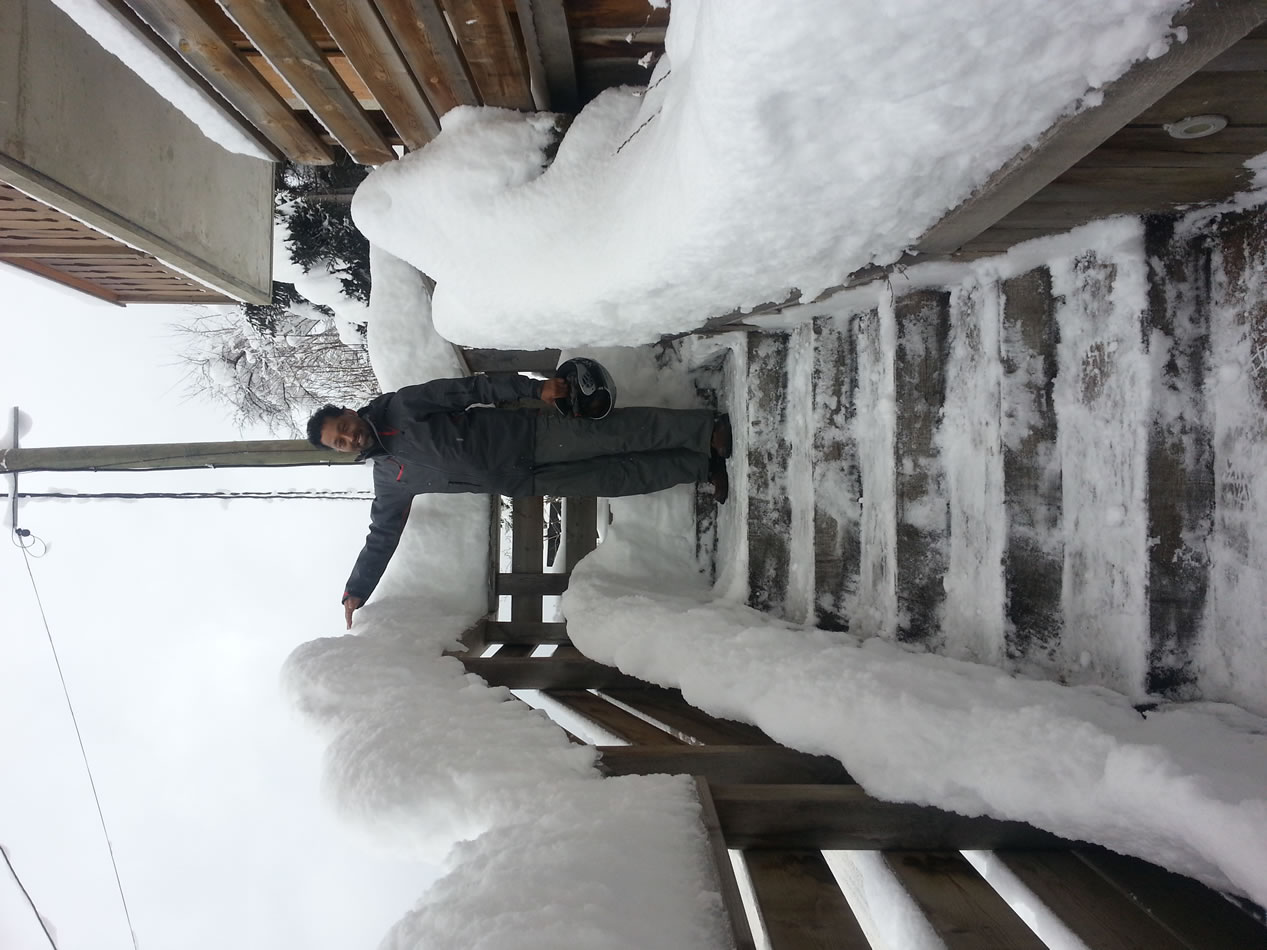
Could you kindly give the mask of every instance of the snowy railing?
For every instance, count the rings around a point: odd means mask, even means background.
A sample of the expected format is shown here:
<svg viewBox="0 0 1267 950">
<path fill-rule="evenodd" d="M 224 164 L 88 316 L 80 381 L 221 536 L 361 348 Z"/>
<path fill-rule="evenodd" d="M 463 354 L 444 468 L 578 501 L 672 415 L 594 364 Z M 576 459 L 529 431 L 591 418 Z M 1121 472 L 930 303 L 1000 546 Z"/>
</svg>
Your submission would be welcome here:
<svg viewBox="0 0 1267 950">
<path fill-rule="evenodd" d="M 512 504 L 509 545 L 502 541 L 503 518 L 495 517 L 491 543 L 497 563 L 508 548 L 511 571 L 496 570 L 490 615 L 466 632 L 459 660 L 491 685 L 534 691 L 529 701 L 545 710 L 576 742 L 596 745 L 599 768 L 607 777 L 677 773 L 693 776 L 736 948 L 874 947 L 1155 948 L 1209 950 L 1267 945 L 1267 928 L 1240 907 L 1206 886 L 1135 859 L 1064 840 L 1026 824 L 957 814 L 915 804 L 880 801 L 868 795 L 835 759 L 783 747 L 752 725 L 714 717 L 688 704 L 679 691 L 649 684 L 582 655 L 570 642 L 565 620 L 543 620 L 545 599 L 566 590 L 570 569 L 595 543 L 595 500 L 567 500 L 555 529 L 562 537 L 558 573 L 545 573 L 547 500 L 519 499 Z M 497 618 L 496 602 L 503 596 L 511 603 Z"/>
</svg>

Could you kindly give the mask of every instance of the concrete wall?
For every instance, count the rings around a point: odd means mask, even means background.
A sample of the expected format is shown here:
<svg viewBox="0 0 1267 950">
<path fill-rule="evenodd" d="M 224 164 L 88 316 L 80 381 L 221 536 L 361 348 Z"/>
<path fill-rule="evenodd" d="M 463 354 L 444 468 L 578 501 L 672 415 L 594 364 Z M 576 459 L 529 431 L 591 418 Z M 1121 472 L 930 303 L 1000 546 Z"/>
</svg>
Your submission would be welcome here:
<svg viewBox="0 0 1267 950">
<path fill-rule="evenodd" d="M 271 291 L 272 163 L 228 152 L 205 137 L 198 128 L 47 0 L 0 0 L 0 179 L 233 296 L 255 302 L 267 302 Z"/>
</svg>

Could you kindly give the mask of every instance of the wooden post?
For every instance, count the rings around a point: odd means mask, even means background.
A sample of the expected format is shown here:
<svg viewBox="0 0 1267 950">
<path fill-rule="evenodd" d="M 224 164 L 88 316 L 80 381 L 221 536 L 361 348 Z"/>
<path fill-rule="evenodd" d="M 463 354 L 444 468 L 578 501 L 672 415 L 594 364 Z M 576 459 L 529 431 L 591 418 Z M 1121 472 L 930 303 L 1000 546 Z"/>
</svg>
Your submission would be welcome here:
<svg viewBox="0 0 1267 950">
<path fill-rule="evenodd" d="M 802 950 L 870 950 L 871 946 L 821 853 L 816 851 L 753 851 L 744 851 L 744 859 L 754 888 L 759 914 L 772 947 Z"/>
<path fill-rule="evenodd" d="M 212 443 L 139 444 L 135 445 L 63 447 L 0 450 L 0 472 L 63 471 L 135 471 L 277 466 L 352 464 L 358 461 L 352 453 L 339 453 L 314 447 L 306 440 L 257 440 Z"/>
<path fill-rule="evenodd" d="M 777 745 L 758 746 L 746 745 L 681 745 L 646 747 L 637 745 L 600 747 L 599 767 L 606 775 L 682 774 L 699 775 L 716 784 L 852 784 L 852 780 L 838 760 L 823 756 L 815 756 Z"/>
</svg>

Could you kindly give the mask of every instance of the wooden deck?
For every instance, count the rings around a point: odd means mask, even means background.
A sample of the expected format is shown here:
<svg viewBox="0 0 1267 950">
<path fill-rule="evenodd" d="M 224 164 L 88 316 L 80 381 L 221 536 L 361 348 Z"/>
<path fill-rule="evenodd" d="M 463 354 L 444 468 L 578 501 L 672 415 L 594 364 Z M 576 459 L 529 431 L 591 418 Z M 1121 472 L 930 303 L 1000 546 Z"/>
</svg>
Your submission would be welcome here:
<svg viewBox="0 0 1267 950">
<path fill-rule="evenodd" d="M 623 84 L 645 84 L 649 71 L 638 63 L 645 54 L 662 52 L 668 10 L 653 10 L 640 0 L 222 0 L 107 0 L 136 30 L 205 87 L 212 89 L 245 119 L 251 133 L 294 162 L 317 164 L 331 161 L 330 145 L 337 143 L 363 164 L 380 164 L 394 158 L 393 146 L 421 147 L 439 131 L 439 117 L 460 104 L 573 113 L 606 87 Z"/>
</svg>

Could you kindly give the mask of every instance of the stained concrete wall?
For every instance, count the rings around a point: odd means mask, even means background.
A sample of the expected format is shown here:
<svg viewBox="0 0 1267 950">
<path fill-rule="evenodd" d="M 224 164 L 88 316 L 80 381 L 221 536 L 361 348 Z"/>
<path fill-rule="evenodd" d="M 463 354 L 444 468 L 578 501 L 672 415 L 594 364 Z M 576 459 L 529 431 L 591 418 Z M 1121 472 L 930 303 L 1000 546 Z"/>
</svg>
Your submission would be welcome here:
<svg viewBox="0 0 1267 950">
<path fill-rule="evenodd" d="M 0 179 L 233 296 L 253 302 L 267 302 L 271 290 L 272 162 L 226 152 L 47 0 L 0 0 Z"/>
</svg>

